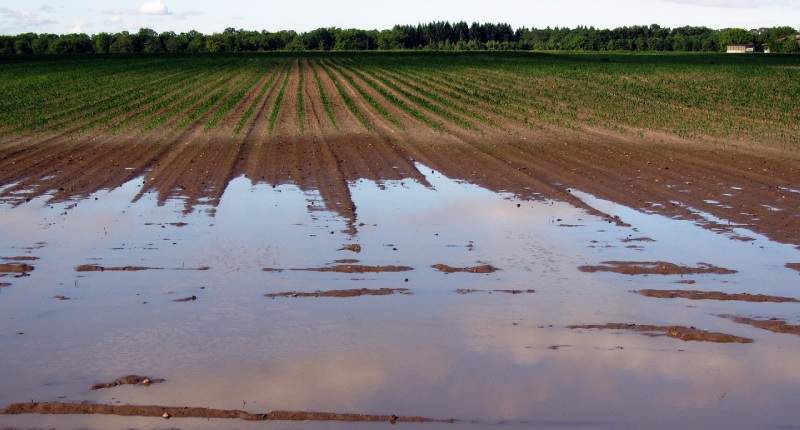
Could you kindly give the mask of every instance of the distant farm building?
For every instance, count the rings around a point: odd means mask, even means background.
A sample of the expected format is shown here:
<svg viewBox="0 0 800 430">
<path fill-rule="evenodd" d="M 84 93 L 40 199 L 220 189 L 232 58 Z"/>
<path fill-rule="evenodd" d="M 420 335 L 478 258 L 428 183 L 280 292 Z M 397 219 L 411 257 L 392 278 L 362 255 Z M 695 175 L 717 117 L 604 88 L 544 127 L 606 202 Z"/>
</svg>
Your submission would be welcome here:
<svg viewBox="0 0 800 430">
<path fill-rule="evenodd" d="M 733 44 L 731 45 L 727 45 L 727 53 L 750 53 L 755 52 L 755 45 L 751 44 Z"/>
</svg>

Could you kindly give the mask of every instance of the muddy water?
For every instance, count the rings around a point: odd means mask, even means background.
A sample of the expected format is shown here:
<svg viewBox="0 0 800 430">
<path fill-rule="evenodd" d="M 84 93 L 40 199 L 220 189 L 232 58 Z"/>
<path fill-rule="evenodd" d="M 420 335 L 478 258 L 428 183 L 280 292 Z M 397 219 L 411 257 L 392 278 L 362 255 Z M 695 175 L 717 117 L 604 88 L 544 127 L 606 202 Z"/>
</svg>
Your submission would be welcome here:
<svg viewBox="0 0 800 430">
<path fill-rule="evenodd" d="M 356 210 L 356 235 L 344 219 L 325 209 L 319 195 L 290 186 L 253 185 L 244 177 L 231 181 L 216 208 L 200 206 L 187 215 L 179 198 L 159 205 L 157 196 L 148 194 L 133 202 L 143 182 L 139 179 L 80 201 L 46 206 L 46 196 L 0 212 L 0 257 L 36 256 L 30 276 L 0 278 L 11 285 L 0 289 L 0 406 L 29 400 L 207 407 L 263 413 L 283 409 L 454 418 L 471 422 L 450 424 L 400 424 L 406 427 L 435 428 L 531 427 L 672 428 L 676 427 L 757 428 L 800 425 L 800 337 L 761 330 L 716 316 L 722 314 L 800 321 L 800 304 L 648 298 L 631 292 L 640 289 L 687 289 L 800 297 L 798 274 L 784 265 L 800 261 L 800 251 L 741 229 L 721 235 L 692 223 L 645 214 L 573 190 L 582 201 L 631 225 L 623 228 L 563 203 L 522 201 L 449 179 L 420 165 L 428 183 L 355 181 L 349 187 Z M 0 424 L 13 427 L 114 428 L 190 427 L 195 428 L 307 428 L 309 424 L 260 423 L 95 416 L 26 416 L 0 416 Z M 569 329 L 565 326 L 610 323 L 681 325 L 752 338 L 752 344 L 723 344 L 682 340 L 630 331 Z M 693 267 L 703 263 L 738 271 L 734 274 L 644 275 L 581 272 L 577 267 L 608 261 L 663 261 Z M 355 289 L 406 288 L 411 294 L 348 297 L 264 297 L 268 294 Z M 340 260 L 367 266 L 409 266 L 413 271 L 348 273 L 288 270 L 338 265 Z M 150 386 L 126 385 L 92 392 L 90 386 L 133 373 L 167 380 Z M 430 266 L 440 264 L 463 269 L 488 264 L 501 270 L 491 273 L 443 273 Z M 150 268 L 137 271 L 75 271 L 79 265 Z M 315 423 L 314 428 L 352 428 L 352 423 Z M 499 290 L 536 291 L 510 295 Z M 364 429 L 389 425 L 363 423 Z"/>
</svg>

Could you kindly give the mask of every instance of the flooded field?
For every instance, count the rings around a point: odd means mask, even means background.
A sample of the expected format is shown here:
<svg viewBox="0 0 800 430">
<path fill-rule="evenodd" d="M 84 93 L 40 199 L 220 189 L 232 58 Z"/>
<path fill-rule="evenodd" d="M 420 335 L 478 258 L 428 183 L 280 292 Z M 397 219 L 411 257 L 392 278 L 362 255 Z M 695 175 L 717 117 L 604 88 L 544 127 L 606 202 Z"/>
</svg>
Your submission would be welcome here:
<svg viewBox="0 0 800 430">
<path fill-rule="evenodd" d="M 424 54 L 326 55 L 305 54 L 162 57 L 25 58 L 1 66 L 0 143 L 0 428 L 115 429 L 188 428 L 376 428 L 394 425 L 411 428 L 797 428 L 800 424 L 800 159 L 798 144 L 796 56 L 669 56 Z"/>
<path fill-rule="evenodd" d="M 0 290 L 0 404 L 47 402 L 213 408 L 259 414 L 283 410 L 395 416 L 408 428 L 559 428 L 591 427 L 608 428 L 767 428 L 800 426 L 800 338 L 790 333 L 775 333 L 740 321 L 778 319 L 795 326 L 800 319 L 800 299 L 798 271 L 787 264 L 800 262 L 799 250 L 735 226 L 720 233 L 688 220 L 677 220 L 603 200 L 576 189 L 568 190 L 584 207 L 549 199 L 531 200 L 488 190 L 416 163 L 419 179 L 349 181 L 347 185 L 354 210 L 343 217 L 317 191 L 286 184 L 255 183 L 242 176 L 232 179 L 214 205 L 199 201 L 187 212 L 184 198 L 142 191 L 144 180 L 139 176 L 115 188 L 96 191 L 80 199 L 54 202 L 47 193 L 20 204 L 5 203 L 0 211 L 0 256 L 5 269 Z M 177 418 L 104 415 L 0 415 L 1 425 L 18 428 L 308 428 L 308 423 L 242 421 L 238 419 Z M 641 290 L 759 294 L 784 300 L 746 301 L 742 296 L 690 298 L 640 294 Z M 352 422 L 321 421 L 314 428 L 352 428 Z M 402 422 L 414 416 L 455 422 Z M 390 425 L 385 421 L 357 424 L 361 429 Z M 125 375 L 140 375 L 128 384 L 112 382 Z M 701 333 L 694 339 L 681 334 L 687 330 Z M 744 341 L 719 340 L 718 333 Z"/>
</svg>

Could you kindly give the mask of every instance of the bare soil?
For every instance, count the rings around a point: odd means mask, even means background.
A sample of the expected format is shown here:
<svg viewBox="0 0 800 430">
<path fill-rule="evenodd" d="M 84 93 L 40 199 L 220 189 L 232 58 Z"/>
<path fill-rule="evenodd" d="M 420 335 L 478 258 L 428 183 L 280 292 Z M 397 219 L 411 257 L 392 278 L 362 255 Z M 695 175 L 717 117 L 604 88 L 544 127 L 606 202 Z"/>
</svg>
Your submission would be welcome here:
<svg viewBox="0 0 800 430">
<path fill-rule="evenodd" d="M 303 411 L 274 411 L 266 413 L 251 413 L 239 410 L 227 410 L 189 407 L 118 405 L 95 404 L 86 402 L 80 403 L 70 403 L 48 402 L 38 403 L 33 402 L 12 404 L 0 410 L 0 415 L 33 414 L 66 414 L 89 415 L 97 414 L 106 415 L 179 418 L 238 419 L 249 421 L 332 421 L 355 422 L 378 422 L 383 421 L 392 423 L 399 422 L 439 422 L 454 423 L 456 419 L 437 419 L 414 416 L 408 417 L 400 417 L 392 415 L 349 414 Z"/>
<path fill-rule="evenodd" d="M 785 320 L 777 318 L 760 319 L 730 315 L 718 315 L 721 317 L 730 319 L 738 323 L 745 324 L 758 328 L 771 331 L 777 333 L 781 333 L 792 334 L 800 336 L 800 325 L 788 324 Z"/>
<path fill-rule="evenodd" d="M 722 343 L 752 343 L 753 339 L 736 336 L 730 334 L 700 330 L 694 327 L 676 326 L 662 326 L 635 324 L 618 323 L 610 323 L 599 325 L 595 324 L 585 325 L 571 325 L 566 327 L 570 329 L 596 329 L 627 330 L 636 331 L 651 336 L 666 336 L 686 341 L 704 341 Z"/>
<path fill-rule="evenodd" d="M 408 289 L 402 288 L 393 289 L 391 288 L 386 288 L 372 289 L 362 288 L 360 289 L 332 290 L 326 291 L 304 292 L 298 292 L 294 291 L 277 293 L 265 294 L 265 297 L 271 298 L 282 297 L 291 297 L 295 298 L 300 297 L 333 297 L 344 298 L 364 296 L 366 295 L 375 296 L 391 295 L 396 293 L 407 295 L 413 294 Z"/>
<path fill-rule="evenodd" d="M 776 303 L 793 302 L 800 302 L 800 299 L 785 297 L 757 294 L 740 293 L 732 294 L 714 291 L 680 290 L 664 290 L 644 289 L 637 292 L 644 296 L 658 298 L 684 298 L 694 300 L 709 300 L 732 301 L 761 302 L 772 302 Z"/>
<path fill-rule="evenodd" d="M 800 271 L 800 263 L 787 263 L 785 266 L 788 268 L 798 271 Z"/>
<path fill-rule="evenodd" d="M 157 378 L 151 378 L 146 376 L 132 375 L 128 375 L 107 383 L 99 383 L 93 384 L 89 389 L 94 390 L 116 387 L 122 385 L 139 385 L 148 386 L 152 384 L 156 384 L 165 382 L 165 379 Z"/>
<path fill-rule="evenodd" d="M 75 271 L 79 272 L 114 271 L 133 271 L 156 270 L 161 270 L 162 268 L 145 267 L 137 266 L 129 266 L 109 267 L 105 267 L 97 265 L 80 265 L 75 267 Z"/>
<path fill-rule="evenodd" d="M 515 295 L 516 294 L 531 294 L 536 292 L 532 289 L 522 290 L 489 290 L 467 289 L 457 289 L 453 291 L 458 294 L 463 294 L 461 295 L 483 292 L 494 293 L 492 292 L 511 294 Z"/>
<path fill-rule="evenodd" d="M 659 261 L 653 262 L 627 261 L 605 261 L 600 265 L 588 265 L 580 266 L 579 270 L 583 272 L 610 272 L 628 275 L 678 275 L 701 274 L 733 274 L 738 272 L 734 270 L 719 267 L 706 263 L 698 263 L 697 267 L 682 266 L 672 263 Z"/>
<path fill-rule="evenodd" d="M 0 272 L 9 273 L 26 273 L 34 270 L 34 267 L 26 264 L 16 263 L 2 263 L 0 266 Z"/>
<path fill-rule="evenodd" d="M 394 266 L 396 265 L 382 266 L 352 265 L 345 264 L 343 265 L 338 265 L 316 268 L 307 268 L 289 269 L 296 271 L 336 272 L 337 273 L 371 273 L 394 272 L 410 271 L 414 269 L 407 266 Z"/>
<path fill-rule="evenodd" d="M 492 273 L 498 270 L 500 270 L 491 265 L 487 264 L 477 266 L 460 268 L 456 267 L 452 267 L 444 264 L 436 264 L 431 266 L 439 271 L 446 273 L 466 272 L 467 273 L 478 273 L 483 274 Z"/>
</svg>

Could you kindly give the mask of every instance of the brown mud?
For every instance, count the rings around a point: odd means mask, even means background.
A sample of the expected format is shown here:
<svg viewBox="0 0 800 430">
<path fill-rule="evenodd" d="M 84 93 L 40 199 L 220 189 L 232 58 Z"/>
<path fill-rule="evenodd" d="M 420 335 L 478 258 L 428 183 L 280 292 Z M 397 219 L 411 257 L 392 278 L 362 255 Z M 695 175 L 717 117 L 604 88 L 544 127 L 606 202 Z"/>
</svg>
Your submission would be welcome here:
<svg viewBox="0 0 800 430">
<path fill-rule="evenodd" d="M 89 119 L 74 118 L 74 126 L 59 132 L 28 132 L 0 140 L 0 201 L 18 205 L 42 196 L 46 202 L 73 204 L 101 190 L 115 189 L 130 181 L 142 179 L 137 198 L 153 193 L 160 204 L 174 198 L 184 202 L 184 212 L 194 211 L 198 205 L 216 207 L 230 180 L 244 176 L 255 184 L 280 185 L 293 184 L 305 192 L 318 192 L 324 207 L 346 220 L 348 235 L 357 233 L 357 211 L 348 185 L 362 178 L 377 182 L 411 179 L 428 187 L 421 166 L 433 169 L 452 179 L 471 183 L 493 191 L 511 193 L 520 199 L 564 201 L 622 226 L 625 221 L 605 215 L 570 193 L 574 189 L 639 210 L 692 221 L 715 231 L 731 233 L 734 228 L 744 227 L 778 242 L 800 245 L 800 217 L 796 216 L 800 195 L 796 191 L 800 169 L 800 153 L 733 139 L 684 138 L 661 132 L 634 134 L 580 124 L 570 128 L 551 125 L 530 126 L 534 118 L 506 118 L 492 113 L 492 108 L 479 103 L 468 108 L 493 121 L 489 124 L 476 121 L 468 129 L 428 112 L 433 127 L 404 113 L 346 68 L 327 62 L 301 60 L 276 69 L 277 77 L 240 134 L 222 126 L 204 131 L 210 111 L 182 129 L 174 118 L 147 132 L 133 126 L 116 135 L 98 128 L 76 133 Z M 402 124 L 402 128 L 381 115 L 363 99 L 343 76 L 347 75 Z M 289 79 L 274 131 L 267 127 L 280 84 L 288 74 Z M 335 88 L 334 79 L 353 100 L 369 127 L 365 127 L 353 114 Z M 327 116 L 312 72 L 317 71 L 335 116 L 336 126 Z M 297 113 L 299 92 L 306 110 L 305 122 L 301 127 Z M 299 68 L 303 67 L 306 78 L 303 91 L 297 92 Z M 410 100 L 392 90 L 393 95 L 414 106 Z M 234 116 L 225 120 L 232 125 L 238 119 Z M 242 105 L 231 112 L 243 112 Z M 395 72 L 387 71 L 390 80 Z"/>
<path fill-rule="evenodd" d="M 16 256 L 14 257 L 4 257 L 0 258 L 1 259 L 7 261 L 34 261 L 39 259 L 38 257 L 32 256 Z"/>
<path fill-rule="evenodd" d="M 462 294 L 462 295 L 475 293 L 482 292 L 487 292 L 490 294 L 494 292 L 501 293 L 516 295 L 517 294 L 531 294 L 536 292 L 532 289 L 522 290 L 489 290 L 467 289 L 457 289 L 453 291 L 458 294 Z"/>
<path fill-rule="evenodd" d="M 346 265 L 338 265 L 316 268 L 305 268 L 289 269 L 295 271 L 308 271 L 325 272 L 348 273 L 372 273 L 395 272 L 411 271 L 413 268 L 406 266 L 394 266 L 396 265 L 380 266 L 354 265 Z"/>
<path fill-rule="evenodd" d="M 364 296 L 379 296 L 396 294 L 410 295 L 412 294 L 407 288 L 398 288 L 394 289 L 390 288 L 386 288 L 372 289 L 362 288 L 360 289 L 330 290 L 328 291 L 302 292 L 295 292 L 297 291 L 266 294 L 264 296 L 269 298 L 286 297 L 290 297 L 294 298 L 301 297 L 331 297 L 344 298 Z"/>
<path fill-rule="evenodd" d="M 635 324 L 617 323 L 609 323 L 601 325 L 571 325 L 566 327 L 570 329 L 594 329 L 627 330 L 641 332 L 646 335 L 653 336 L 665 336 L 678 339 L 685 341 L 702 341 L 722 343 L 752 343 L 753 339 L 736 336 L 724 333 L 712 332 L 696 329 L 695 327 L 677 326 L 662 326 Z"/>
<path fill-rule="evenodd" d="M 189 407 L 118 405 L 95 404 L 86 402 L 80 403 L 66 403 L 52 402 L 36 403 L 32 402 L 12 404 L 0 410 L 0 414 L 11 415 L 24 414 L 95 415 L 93 414 L 128 416 L 178 418 L 235 419 L 250 421 L 323 421 L 361 422 L 414 422 L 418 423 L 429 422 L 453 423 L 459 421 L 454 419 L 437 419 L 414 416 L 408 417 L 400 417 L 393 415 L 354 414 L 300 411 L 274 411 L 266 413 L 251 413 L 239 410 L 229 410 Z"/>
<path fill-rule="evenodd" d="M 26 273 L 34 270 L 34 267 L 26 264 L 18 263 L 2 263 L 0 266 L 0 273 Z"/>
<path fill-rule="evenodd" d="M 610 272 L 627 275 L 680 275 L 703 274 L 733 274 L 738 272 L 735 270 L 718 267 L 710 264 L 700 262 L 697 267 L 682 266 L 673 263 L 658 261 L 654 262 L 634 261 L 605 261 L 598 265 L 589 265 L 579 266 L 579 270 L 583 272 Z"/>
<path fill-rule="evenodd" d="M 800 336 L 800 325 L 788 324 L 785 320 L 777 318 L 761 319 L 752 318 L 723 314 L 718 317 L 726 318 L 738 323 L 745 324 L 758 328 L 771 331 L 777 333 L 791 334 Z"/>
<path fill-rule="evenodd" d="M 75 271 L 79 272 L 83 272 L 122 271 L 134 271 L 157 270 L 163 270 L 163 268 L 132 266 L 106 267 L 91 264 L 89 265 L 80 265 L 75 267 Z"/>
<path fill-rule="evenodd" d="M 90 386 L 90 390 L 94 390 L 117 387 L 123 385 L 137 385 L 148 386 L 152 384 L 164 383 L 166 379 L 156 378 L 151 378 L 146 376 L 132 375 L 128 375 L 123 377 L 115 379 L 116 380 L 106 383 L 96 383 Z"/>
<path fill-rule="evenodd" d="M 499 269 L 491 265 L 487 264 L 477 266 L 460 268 L 456 267 L 452 267 L 444 264 L 437 264 L 430 266 L 440 271 L 446 273 L 455 273 L 459 272 L 470 273 L 486 274 L 495 272 Z"/>
<path fill-rule="evenodd" d="M 760 302 L 772 302 L 776 303 L 793 302 L 800 302 L 800 299 L 785 297 L 757 294 L 741 293 L 732 294 L 714 291 L 707 292 L 694 290 L 666 290 L 644 289 L 637 292 L 645 297 L 664 298 L 684 298 L 694 300 L 708 300 L 731 301 Z"/>
<path fill-rule="evenodd" d="M 793 270 L 800 271 L 800 263 L 788 263 L 784 266 L 786 267 Z"/>
</svg>

